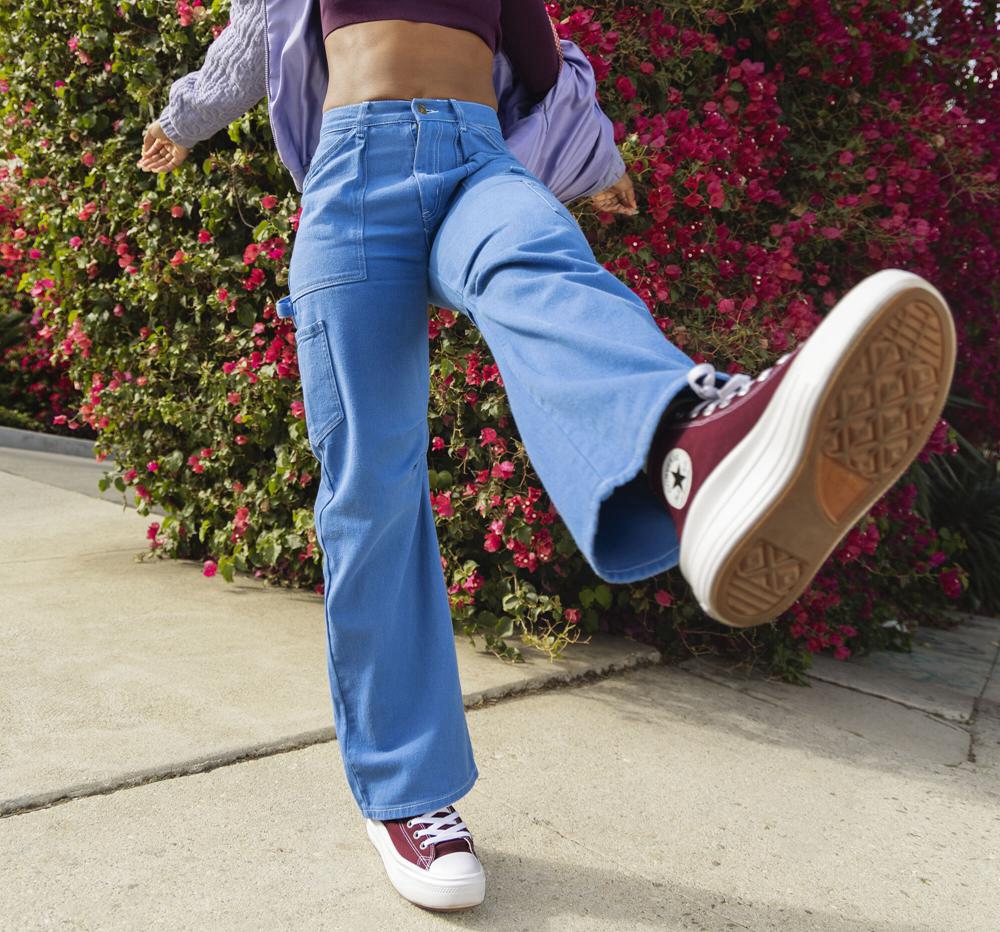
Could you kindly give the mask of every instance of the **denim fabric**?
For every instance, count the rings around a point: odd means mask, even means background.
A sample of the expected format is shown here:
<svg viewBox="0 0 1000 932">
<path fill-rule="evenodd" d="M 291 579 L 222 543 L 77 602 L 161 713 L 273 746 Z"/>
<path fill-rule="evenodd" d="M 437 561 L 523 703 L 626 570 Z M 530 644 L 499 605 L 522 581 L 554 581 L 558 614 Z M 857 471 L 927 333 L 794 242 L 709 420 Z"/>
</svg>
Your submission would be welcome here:
<svg viewBox="0 0 1000 932">
<path fill-rule="evenodd" d="M 679 549 L 671 517 L 655 500 L 642 471 L 654 430 L 667 404 L 684 388 L 693 361 L 665 339 L 642 300 L 597 261 L 573 214 L 507 149 L 495 111 L 485 104 L 451 99 L 416 98 L 367 101 L 326 110 L 316 156 L 304 181 L 301 216 L 290 263 L 288 295 L 279 302 L 279 314 L 294 318 L 309 443 L 322 468 L 314 515 L 324 561 L 325 603 L 334 716 L 348 781 L 362 812 L 372 818 L 402 818 L 455 802 L 478 777 L 464 715 L 450 612 L 431 505 L 427 470 L 429 373 L 428 302 L 465 314 L 481 331 L 499 368 L 519 433 L 537 474 L 583 554 L 599 576 L 614 583 L 642 579 L 676 565 Z"/>
</svg>

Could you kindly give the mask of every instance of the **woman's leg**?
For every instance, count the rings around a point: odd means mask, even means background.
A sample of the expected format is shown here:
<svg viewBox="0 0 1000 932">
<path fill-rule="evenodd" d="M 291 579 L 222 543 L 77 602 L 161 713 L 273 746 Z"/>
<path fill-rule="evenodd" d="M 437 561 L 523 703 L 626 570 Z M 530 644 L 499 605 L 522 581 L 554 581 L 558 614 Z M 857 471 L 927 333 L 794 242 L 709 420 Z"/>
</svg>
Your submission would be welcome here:
<svg viewBox="0 0 1000 932">
<path fill-rule="evenodd" d="M 858 284 L 831 310 L 812 337 L 753 379 L 742 373 L 730 379 L 692 361 L 663 338 L 641 300 L 597 262 L 572 215 L 537 178 L 519 165 L 499 136 L 496 115 L 484 106 L 461 101 L 468 128 L 458 127 L 471 172 L 457 187 L 436 232 L 430 259 L 431 300 L 465 312 L 479 326 L 496 359 L 520 433 L 537 472 L 582 552 L 599 575 L 616 583 L 645 578 L 678 562 L 704 612 L 730 625 L 749 626 L 773 619 L 795 602 L 842 537 L 895 482 L 924 445 L 945 403 L 955 356 L 954 326 L 944 297 L 927 282 L 903 270 L 884 270 Z M 682 418 L 660 416 L 689 383 L 704 401 Z"/>
<path fill-rule="evenodd" d="M 427 245 L 419 192 L 413 176 L 415 130 L 405 101 L 401 112 L 383 101 L 376 122 L 364 122 L 359 107 L 339 107 L 326 113 L 321 138 L 303 193 L 301 218 L 290 269 L 288 304 L 293 308 L 309 441 L 321 465 L 321 484 L 315 504 L 315 524 L 323 555 L 330 681 L 338 740 L 350 787 L 363 813 L 374 820 L 409 817 L 449 804 L 467 793 L 477 775 L 466 724 L 458 676 L 453 627 L 437 541 L 427 473 L 429 367 L 426 277 Z"/>
<path fill-rule="evenodd" d="M 480 329 L 497 362 L 520 435 L 538 476 L 585 557 L 601 578 L 618 583 L 645 578 L 677 564 L 679 546 L 672 518 L 650 490 L 643 469 L 654 433 L 668 404 L 685 388 L 694 362 L 665 338 L 642 300 L 596 260 L 583 232 L 565 206 L 508 152 L 490 107 L 458 101 L 467 127 L 456 129 L 471 175 L 457 185 L 437 228 L 430 255 L 431 301 L 467 314 Z"/>
</svg>

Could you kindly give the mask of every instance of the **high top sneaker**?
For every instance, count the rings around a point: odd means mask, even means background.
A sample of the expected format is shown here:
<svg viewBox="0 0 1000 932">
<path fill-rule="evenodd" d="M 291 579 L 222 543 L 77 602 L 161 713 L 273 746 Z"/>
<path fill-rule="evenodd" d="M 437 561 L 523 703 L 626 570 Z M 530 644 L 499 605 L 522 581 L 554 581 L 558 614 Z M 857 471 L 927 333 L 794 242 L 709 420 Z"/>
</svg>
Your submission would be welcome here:
<svg viewBox="0 0 1000 932">
<path fill-rule="evenodd" d="M 451 911 L 465 909 L 479 905 L 485 897 L 485 874 L 476 854 L 471 833 L 452 805 L 442 809 L 405 819 L 379 821 L 366 819 L 368 835 L 381 857 L 390 881 L 402 896 L 416 905 L 435 911 Z"/>
<path fill-rule="evenodd" d="M 666 414 L 650 450 L 646 471 L 650 485 L 673 517 L 680 542 L 680 568 L 705 613 L 726 625 L 746 627 L 773 620 L 799 597 L 841 539 L 902 474 L 927 442 L 945 403 L 954 368 L 956 331 L 944 298 L 931 284 L 911 273 L 890 268 L 859 282 L 828 314 L 808 340 L 755 378 L 738 373 L 718 387 L 713 366 L 701 363 L 689 372 L 693 406 Z"/>
</svg>

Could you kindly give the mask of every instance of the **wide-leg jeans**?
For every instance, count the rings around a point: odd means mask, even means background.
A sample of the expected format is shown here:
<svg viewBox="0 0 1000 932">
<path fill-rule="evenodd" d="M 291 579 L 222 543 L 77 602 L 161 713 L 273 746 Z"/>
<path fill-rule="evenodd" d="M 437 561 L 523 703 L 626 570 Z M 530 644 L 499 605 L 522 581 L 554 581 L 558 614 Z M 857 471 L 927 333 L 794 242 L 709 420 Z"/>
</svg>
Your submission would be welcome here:
<svg viewBox="0 0 1000 932">
<path fill-rule="evenodd" d="M 580 227 L 565 205 L 506 146 L 495 109 L 481 103 L 440 97 L 365 101 L 326 110 L 318 146 L 303 185 L 301 214 L 289 270 L 289 293 L 278 302 L 278 314 L 294 319 L 308 439 L 322 474 L 313 512 L 323 563 L 330 685 L 338 740 L 350 787 L 363 814 L 374 819 L 405 818 L 456 802 L 478 777 L 465 719 L 450 610 L 431 504 L 428 475 L 429 303 L 463 313 L 479 328 L 498 366 L 518 430 L 537 475 L 584 556 L 599 576 L 610 582 L 638 581 L 677 565 L 678 543 L 672 520 L 647 487 L 642 470 L 654 432 L 668 403 L 684 388 L 694 362 L 665 338 L 642 300 L 597 261 Z"/>
</svg>

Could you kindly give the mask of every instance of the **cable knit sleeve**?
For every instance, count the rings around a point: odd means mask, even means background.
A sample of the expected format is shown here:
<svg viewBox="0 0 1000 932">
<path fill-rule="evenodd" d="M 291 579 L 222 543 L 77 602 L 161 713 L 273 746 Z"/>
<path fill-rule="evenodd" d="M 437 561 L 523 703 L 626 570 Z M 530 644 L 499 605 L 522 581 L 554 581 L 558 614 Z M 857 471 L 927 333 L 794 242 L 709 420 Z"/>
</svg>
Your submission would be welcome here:
<svg viewBox="0 0 1000 932">
<path fill-rule="evenodd" d="M 209 46 L 202 67 L 174 81 L 169 91 L 168 103 L 159 116 L 160 125 L 167 136 L 177 144 L 190 148 L 197 142 L 208 138 L 247 112 L 267 94 L 266 75 L 266 46 L 264 0 L 232 0 L 229 23 Z"/>
</svg>

